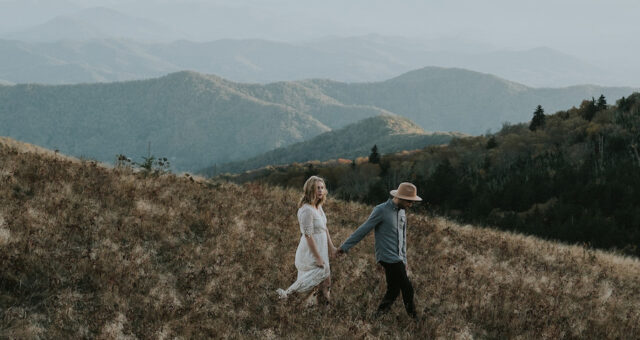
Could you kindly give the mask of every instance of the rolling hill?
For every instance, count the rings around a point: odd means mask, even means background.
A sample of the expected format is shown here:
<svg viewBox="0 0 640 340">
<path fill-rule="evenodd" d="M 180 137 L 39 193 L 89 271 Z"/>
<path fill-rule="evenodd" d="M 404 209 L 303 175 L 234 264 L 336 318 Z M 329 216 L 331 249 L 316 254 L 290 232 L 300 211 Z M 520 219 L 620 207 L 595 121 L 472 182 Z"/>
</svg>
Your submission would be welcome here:
<svg viewBox="0 0 640 340">
<path fill-rule="evenodd" d="M 338 122 L 349 123 L 361 118 L 381 114 L 387 111 L 371 107 L 346 106 L 334 101 L 324 105 L 319 103 L 307 111 L 319 111 L 327 114 L 317 114 L 322 120 L 316 119 L 307 112 L 282 103 L 266 101 L 243 92 L 242 86 L 214 76 L 206 76 L 191 72 L 180 72 L 156 79 L 121 83 L 53 86 L 37 85 L 21 85 L 0 87 L 0 134 L 63 151 L 74 156 L 92 158 L 105 162 L 112 162 L 117 154 L 123 154 L 138 160 L 146 153 L 150 142 L 153 155 L 168 157 L 176 170 L 201 169 L 212 164 L 244 159 L 278 147 L 305 140 L 327 131 Z"/>
<path fill-rule="evenodd" d="M 431 131 L 458 131 L 471 134 L 480 134 L 489 129 L 498 129 L 503 122 L 514 123 L 528 121 L 537 105 L 542 105 L 547 112 L 555 112 L 573 106 L 576 102 L 603 94 L 608 98 L 618 98 L 631 94 L 634 89 L 621 87 L 604 87 L 587 85 L 562 88 L 533 88 L 497 77 L 493 75 L 455 68 L 428 67 L 412 71 L 382 82 L 370 83 L 343 83 L 327 80 L 310 80 L 302 82 L 307 86 L 314 88 L 347 105 L 370 105 L 381 108 L 410 119 L 419 125 Z"/>
<path fill-rule="evenodd" d="M 305 308 L 294 299 L 286 302 L 278 300 L 275 290 L 295 280 L 294 254 L 300 235 L 295 213 L 300 191 L 253 184 L 240 186 L 172 175 L 154 177 L 124 169 L 108 169 L 92 162 L 66 159 L 60 156 L 25 151 L 18 142 L 1 139 L 0 148 L 0 248 L 0 338 L 409 338 L 584 338 L 615 339 L 640 337 L 639 292 L 636 285 L 640 270 L 638 259 L 455 223 L 444 219 L 408 213 L 408 253 L 416 303 L 421 319 L 415 322 L 406 317 L 398 300 L 387 317 L 375 318 L 373 312 L 384 292 L 384 279 L 375 267 L 372 236 L 368 236 L 344 258 L 331 261 L 333 305 Z M 329 198 L 325 206 L 334 243 L 340 243 L 367 217 L 373 207 Z"/>
<path fill-rule="evenodd" d="M 528 121 L 537 105 L 542 105 L 547 112 L 565 109 L 584 99 L 603 94 L 609 98 L 618 98 L 630 94 L 633 89 L 584 86 L 556 89 L 534 89 L 489 75 L 460 69 L 424 68 L 383 82 L 373 83 L 343 83 L 326 80 L 313 80 L 275 83 L 264 85 L 232 82 L 219 77 L 189 72 L 180 72 L 154 79 L 116 83 L 49 86 L 35 85 L 0 86 L 0 134 L 53 149 L 78 157 L 83 156 L 110 163 L 118 153 L 136 158 L 146 154 L 149 141 L 154 155 L 169 158 L 177 170 L 198 170 L 216 164 L 246 159 L 279 147 L 307 140 L 320 134 L 379 114 L 396 114 L 410 119 L 427 131 L 457 131 L 469 134 L 480 134 L 500 127 L 502 123 Z"/>
<path fill-rule="evenodd" d="M 378 152 L 382 154 L 423 148 L 429 145 L 447 144 L 453 137 L 461 137 L 462 134 L 439 132 L 428 133 L 414 123 L 405 118 L 389 115 L 381 115 L 362 120 L 339 129 L 323 133 L 309 140 L 276 149 L 250 159 L 221 165 L 201 171 L 201 173 L 211 176 L 228 172 L 238 172 L 255 169 L 269 165 L 278 165 L 315 160 L 322 161 L 340 158 L 353 159 L 369 155 L 374 144 L 378 146 Z"/>
<path fill-rule="evenodd" d="M 330 129 L 314 118 L 278 104 L 264 102 L 244 95 L 224 86 L 220 79 L 184 72 L 153 80 L 124 83 L 59 86 L 19 85 L 0 89 L 2 100 L 1 119 L 3 134 L 41 145 L 62 150 L 66 153 L 111 162 L 118 153 L 135 158 L 147 154 L 147 144 L 151 143 L 153 155 L 169 157 L 176 169 L 205 167 L 214 159 L 233 160 L 305 139 Z"/>
</svg>

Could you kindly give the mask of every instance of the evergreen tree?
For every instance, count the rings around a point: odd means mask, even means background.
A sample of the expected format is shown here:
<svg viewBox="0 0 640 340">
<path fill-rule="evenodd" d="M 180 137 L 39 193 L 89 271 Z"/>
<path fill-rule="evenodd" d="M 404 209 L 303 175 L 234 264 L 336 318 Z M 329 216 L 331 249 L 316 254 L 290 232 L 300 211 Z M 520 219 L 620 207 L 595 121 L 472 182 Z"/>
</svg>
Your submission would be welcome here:
<svg viewBox="0 0 640 340">
<path fill-rule="evenodd" d="M 378 152 L 377 144 L 376 146 L 375 144 L 371 150 L 371 154 L 369 156 L 369 163 L 378 164 L 380 163 L 380 155 Z"/>
<path fill-rule="evenodd" d="M 486 148 L 488 149 L 492 149 L 496 147 L 497 147 L 497 142 L 495 136 L 491 136 L 487 142 Z"/>
<path fill-rule="evenodd" d="M 618 108 L 618 111 L 626 111 L 628 107 L 628 103 L 627 99 L 623 96 L 623 97 L 619 99 L 616 103 Z"/>
<path fill-rule="evenodd" d="M 596 104 L 596 107 L 597 111 L 605 110 L 607 107 L 607 102 L 605 96 L 601 94 Z"/>
<path fill-rule="evenodd" d="M 531 122 L 529 128 L 532 132 L 536 130 L 540 127 L 544 126 L 545 122 L 545 116 L 544 111 L 541 105 L 538 105 L 535 111 Z"/>
<path fill-rule="evenodd" d="M 591 121 L 595 115 L 597 111 L 596 102 L 593 96 L 591 101 L 584 101 L 580 108 L 581 114 L 584 119 L 588 121 Z"/>
</svg>

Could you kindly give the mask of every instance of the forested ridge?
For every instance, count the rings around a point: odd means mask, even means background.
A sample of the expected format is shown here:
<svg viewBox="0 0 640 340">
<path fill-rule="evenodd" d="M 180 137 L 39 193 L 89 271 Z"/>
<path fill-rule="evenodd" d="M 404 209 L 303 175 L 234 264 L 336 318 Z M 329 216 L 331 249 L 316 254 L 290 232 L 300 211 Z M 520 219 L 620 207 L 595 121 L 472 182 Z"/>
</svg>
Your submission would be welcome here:
<svg viewBox="0 0 640 340">
<path fill-rule="evenodd" d="M 238 183 L 253 180 L 286 186 L 299 186 L 308 175 L 315 174 L 325 177 L 331 193 L 339 198 L 374 203 L 386 199 L 389 191 L 402 181 L 410 181 L 416 184 L 425 202 L 416 209 L 451 217 L 465 222 L 535 235 L 540 237 L 616 251 L 632 255 L 640 255 L 640 176 L 640 157 L 638 146 L 640 139 L 640 93 L 618 99 L 615 105 L 608 105 L 605 96 L 584 101 L 577 107 L 547 115 L 539 105 L 530 123 L 512 124 L 505 123 L 499 132 L 476 137 L 456 138 L 447 146 L 432 146 L 418 151 L 384 155 L 375 164 L 364 159 L 355 160 L 350 164 L 324 164 L 316 162 L 265 169 L 233 177 Z"/>
<path fill-rule="evenodd" d="M 315 160 L 325 161 L 338 158 L 349 159 L 367 156 L 371 145 L 380 144 L 383 148 L 381 152 L 390 153 L 407 149 L 421 148 L 430 145 L 441 145 L 447 143 L 456 136 L 461 136 L 465 134 L 448 132 L 427 132 L 408 119 L 395 115 L 379 115 L 356 122 L 343 128 L 323 133 L 309 140 L 278 148 L 247 160 L 224 164 L 202 170 L 201 173 L 210 176 L 228 172 L 235 173 L 271 165 L 278 165 Z"/>
</svg>

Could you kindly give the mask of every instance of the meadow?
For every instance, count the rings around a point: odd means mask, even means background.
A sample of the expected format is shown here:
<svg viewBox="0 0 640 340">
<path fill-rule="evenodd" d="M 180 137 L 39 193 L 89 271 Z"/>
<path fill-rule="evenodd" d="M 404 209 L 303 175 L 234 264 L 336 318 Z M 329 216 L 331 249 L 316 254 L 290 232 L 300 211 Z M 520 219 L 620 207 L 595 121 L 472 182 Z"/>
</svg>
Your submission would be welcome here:
<svg viewBox="0 0 640 340">
<path fill-rule="evenodd" d="M 376 268 L 373 253 L 373 235 L 369 235 L 344 258 L 332 261 L 332 305 L 305 307 L 298 299 L 280 301 L 274 290 L 284 288 L 295 280 L 294 254 L 300 236 L 296 218 L 297 202 L 301 191 L 251 183 L 240 185 L 224 182 L 213 182 L 186 174 L 151 175 L 129 168 L 109 168 L 93 161 L 75 159 L 6 139 L 0 139 L 0 338 L 90 338 L 107 339 L 278 338 L 441 339 L 640 339 L 640 262 L 636 258 L 484 228 L 458 224 L 442 218 L 408 213 L 408 256 L 420 319 L 417 323 L 406 316 L 399 300 L 388 315 L 375 319 L 373 312 L 385 291 L 383 276 Z M 340 244 L 369 214 L 373 206 L 329 199 L 325 207 L 334 244 Z"/>
</svg>

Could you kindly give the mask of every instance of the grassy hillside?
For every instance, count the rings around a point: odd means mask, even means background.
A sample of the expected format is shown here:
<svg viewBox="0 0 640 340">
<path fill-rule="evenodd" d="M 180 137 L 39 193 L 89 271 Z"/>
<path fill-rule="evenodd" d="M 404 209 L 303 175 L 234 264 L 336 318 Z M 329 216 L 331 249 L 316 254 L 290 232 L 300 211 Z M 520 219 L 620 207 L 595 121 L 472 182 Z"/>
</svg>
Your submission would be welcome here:
<svg viewBox="0 0 640 340">
<path fill-rule="evenodd" d="M 240 172 L 270 165 L 280 165 L 298 162 L 305 162 L 314 160 L 323 161 L 340 158 L 351 159 L 368 156 L 374 144 L 378 146 L 378 152 L 383 154 L 423 148 L 427 146 L 445 144 L 459 134 L 443 132 L 428 133 L 408 119 L 393 115 L 380 115 L 351 124 L 341 129 L 323 133 L 309 140 L 273 150 L 245 161 L 234 162 L 206 169 L 201 173 L 210 176 L 214 176 L 220 173 L 235 172 Z"/>
<path fill-rule="evenodd" d="M 295 212 L 299 192 L 254 184 L 207 183 L 197 179 L 172 175 L 152 177 L 126 169 L 107 169 L 92 162 L 67 159 L 55 154 L 24 152 L 20 143 L 0 141 L 0 237 L 0 338 L 239 338 L 535 338 L 539 339 L 582 338 L 640 338 L 639 260 L 576 247 L 547 242 L 528 237 L 459 225 L 442 219 L 409 214 L 408 252 L 418 308 L 425 319 L 415 323 L 406 317 L 398 301 L 389 315 L 377 320 L 371 314 L 385 290 L 381 275 L 374 268 L 372 236 L 368 236 L 341 261 L 332 261 L 334 303 L 329 307 L 303 308 L 297 304 L 278 301 L 274 289 L 288 286 L 295 278 L 294 255 L 299 236 Z M 325 206 L 334 242 L 341 242 L 367 217 L 372 207 L 330 199 Z"/>
</svg>

